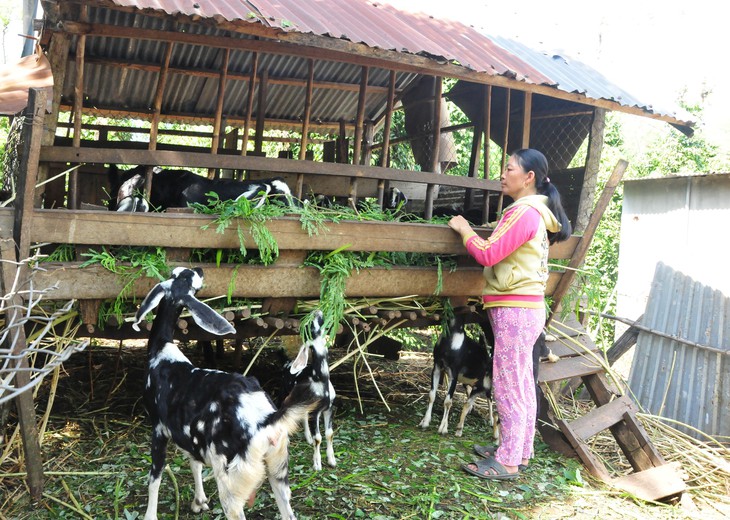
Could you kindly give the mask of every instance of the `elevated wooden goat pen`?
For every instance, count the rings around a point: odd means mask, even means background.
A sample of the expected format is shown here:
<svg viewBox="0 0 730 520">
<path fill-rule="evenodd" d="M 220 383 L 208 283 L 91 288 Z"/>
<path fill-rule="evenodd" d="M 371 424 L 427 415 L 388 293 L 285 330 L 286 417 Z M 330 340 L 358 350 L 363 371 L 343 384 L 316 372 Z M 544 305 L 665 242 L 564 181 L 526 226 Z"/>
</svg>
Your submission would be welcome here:
<svg viewBox="0 0 730 520">
<path fill-rule="evenodd" d="M 549 158 L 551 178 L 563 195 L 572 222 L 583 234 L 551 248 L 550 258 L 580 265 L 605 204 L 592 211 L 605 110 L 619 110 L 665 121 L 687 130 L 689 123 L 652 111 L 589 69 L 570 66 L 530 50 L 517 50 L 461 24 L 451 24 L 367 2 L 347 2 L 353 18 L 335 18 L 347 40 L 306 24 L 314 17 L 330 20 L 341 2 L 285 2 L 292 20 L 285 20 L 263 1 L 257 12 L 201 14 L 198 3 L 191 12 L 168 12 L 156 2 L 57 2 L 45 1 L 41 43 L 54 73 L 53 93 L 31 90 L 19 148 L 19 168 L 3 179 L 15 178 L 16 197 L 12 208 L 0 208 L 0 236 L 16 241 L 18 258 L 28 258 L 33 250 L 63 243 L 75 247 L 76 259 L 46 264 L 35 282 L 55 287 L 52 298 L 78 300 L 83 335 L 119 338 L 138 337 L 126 323 L 99 323 L 99 302 L 119 296 L 121 278 L 99 266 L 81 267 L 84 250 L 103 247 L 146 246 L 165 248 L 170 264 L 190 262 L 191 249 L 235 250 L 241 246 L 236 230 L 204 230 L 215 217 L 182 212 L 123 214 L 104 210 L 105 165 L 146 165 L 148 194 L 154 166 L 204 169 L 210 177 L 254 178 L 278 175 L 285 177 L 298 199 L 313 193 L 349 198 L 352 203 L 369 196 L 382 206 L 387 189 L 396 185 L 410 197 L 408 209 L 429 220 L 440 205 L 439 188 L 457 190 L 460 210 L 480 209 L 483 223 L 503 207 L 498 178 L 510 150 L 537 147 Z M 266 222 L 277 243 L 280 257 L 272 265 L 205 264 L 206 285 L 199 296 L 259 299 L 267 318 L 256 322 L 232 311 L 238 338 L 296 331 L 296 323 L 282 319 L 295 314 L 296 302 L 319 299 L 321 278 L 316 268 L 301 266 L 309 251 L 402 252 L 460 256 L 456 272 L 408 265 L 354 271 L 346 282 L 345 297 L 369 299 L 449 297 L 456 306 L 481 293 L 482 269 L 466 257 L 459 237 L 444 225 L 419 222 L 368 222 L 337 220 L 327 224 L 328 231 L 309 236 L 296 217 L 283 216 Z M 551 272 L 548 288 L 556 306 L 569 288 L 572 273 Z M 391 39 L 366 45 L 360 33 L 363 26 L 377 27 Z M 130 288 L 129 299 L 142 297 L 157 280 L 143 276 Z M 415 315 L 404 320 L 404 327 L 439 323 L 433 316 Z M 172 133 L 202 139 L 205 145 L 171 142 Z M 205 336 L 191 324 L 181 324 L 180 334 L 194 339 Z M 377 326 L 393 318 L 375 308 L 371 315 Z M 465 122 L 450 122 L 446 104 L 460 112 Z M 255 248 L 247 222 L 243 224 L 246 248 Z M 265 157 L 269 143 L 279 143 L 278 157 Z M 619 166 L 608 188 L 614 189 L 626 165 Z M 399 110 L 403 119 L 402 135 L 394 135 Z M 559 81 L 549 75 L 557 66 L 564 75 Z"/>
</svg>

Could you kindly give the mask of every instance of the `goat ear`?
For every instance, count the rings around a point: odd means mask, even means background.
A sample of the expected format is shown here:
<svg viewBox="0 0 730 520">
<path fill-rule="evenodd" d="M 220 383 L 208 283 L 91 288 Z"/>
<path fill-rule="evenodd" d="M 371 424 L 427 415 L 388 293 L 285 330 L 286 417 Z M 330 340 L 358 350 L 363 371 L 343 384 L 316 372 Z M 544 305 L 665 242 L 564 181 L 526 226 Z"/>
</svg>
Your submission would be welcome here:
<svg viewBox="0 0 730 520">
<path fill-rule="evenodd" d="M 206 331 L 218 335 L 224 335 L 237 332 L 232 324 L 229 322 L 208 305 L 198 300 L 192 296 L 186 296 L 184 300 L 185 306 L 189 309 L 194 320 L 198 325 Z"/>
<path fill-rule="evenodd" d="M 297 356 L 291 364 L 290 369 L 290 374 L 297 375 L 308 365 L 309 344 L 305 342 L 300 348 L 299 352 Z"/>
<path fill-rule="evenodd" d="M 159 282 L 147 295 L 142 302 L 136 314 L 134 323 L 132 325 L 133 329 L 140 332 L 139 324 L 149 312 L 156 308 L 166 293 L 165 287 Z"/>
</svg>

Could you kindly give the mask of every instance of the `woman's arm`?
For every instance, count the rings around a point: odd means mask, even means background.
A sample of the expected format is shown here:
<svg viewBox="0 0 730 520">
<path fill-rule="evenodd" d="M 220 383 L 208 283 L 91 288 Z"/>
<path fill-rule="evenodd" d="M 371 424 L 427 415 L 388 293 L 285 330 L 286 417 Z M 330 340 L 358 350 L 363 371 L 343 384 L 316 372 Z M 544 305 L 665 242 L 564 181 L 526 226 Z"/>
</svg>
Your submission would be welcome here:
<svg viewBox="0 0 730 520">
<path fill-rule="evenodd" d="M 538 211 L 525 205 L 515 207 L 506 212 L 489 238 L 483 239 L 477 235 L 466 220 L 460 215 L 453 217 L 448 224 L 453 230 L 459 233 L 468 252 L 481 265 L 491 267 L 511 254 L 526 242 L 534 237 L 538 229 L 540 216 Z"/>
</svg>

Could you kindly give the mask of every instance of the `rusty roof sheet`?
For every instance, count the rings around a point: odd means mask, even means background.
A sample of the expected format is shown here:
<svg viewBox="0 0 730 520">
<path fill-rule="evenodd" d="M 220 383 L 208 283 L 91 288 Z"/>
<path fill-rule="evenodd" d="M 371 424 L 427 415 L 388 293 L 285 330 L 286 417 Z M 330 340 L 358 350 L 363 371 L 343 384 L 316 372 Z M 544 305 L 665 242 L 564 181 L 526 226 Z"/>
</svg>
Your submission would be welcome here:
<svg viewBox="0 0 730 520">
<path fill-rule="evenodd" d="M 380 49 L 429 57 L 460 65 L 475 72 L 504 76 L 530 84 L 551 86 L 562 91 L 578 93 L 592 99 L 613 101 L 622 106 L 639 108 L 644 111 L 674 118 L 680 121 L 690 121 L 689 116 L 674 109 L 659 108 L 638 99 L 606 79 L 603 75 L 579 62 L 555 56 L 548 56 L 509 39 L 492 37 L 478 31 L 466 23 L 438 18 L 427 14 L 404 11 L 388 4 L 365 0 L 111 0 L 115 5 L 143 10 L 163 11 L 169 15 L 182 14 L 196 19 L 207 18 L 219 21 L 256 23 L 289 33 L 294 32 L 342 39 Z"/>
</svg>

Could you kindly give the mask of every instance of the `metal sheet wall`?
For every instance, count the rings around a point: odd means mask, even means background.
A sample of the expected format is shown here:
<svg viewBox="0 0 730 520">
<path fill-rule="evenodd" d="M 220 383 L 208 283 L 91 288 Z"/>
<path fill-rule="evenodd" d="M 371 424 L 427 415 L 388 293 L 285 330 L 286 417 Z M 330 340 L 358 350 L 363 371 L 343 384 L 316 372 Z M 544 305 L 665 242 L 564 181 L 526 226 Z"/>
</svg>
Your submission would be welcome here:
<svg viewBox="0 0 730 520">
<path fill-rule="evenodd" d="M 637 400 L 648 412 L 678 421 L 686 426 L 679 425 L 678 429 L 696 438 L 704 438 L 700 432 L 715 436 L 730 436 L 730 334 L 730 299 L 719 290 L 703 284 L 659 261 L 657 265 L 642 325 L 677 339 L 672 339 L 643 331 L 638 338 L 628 383 Z"/>
</svg>

